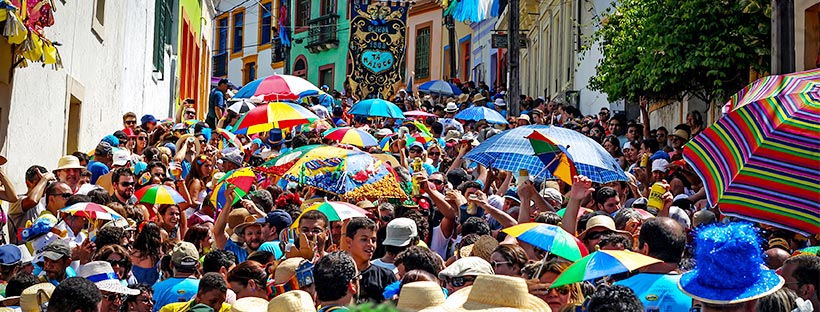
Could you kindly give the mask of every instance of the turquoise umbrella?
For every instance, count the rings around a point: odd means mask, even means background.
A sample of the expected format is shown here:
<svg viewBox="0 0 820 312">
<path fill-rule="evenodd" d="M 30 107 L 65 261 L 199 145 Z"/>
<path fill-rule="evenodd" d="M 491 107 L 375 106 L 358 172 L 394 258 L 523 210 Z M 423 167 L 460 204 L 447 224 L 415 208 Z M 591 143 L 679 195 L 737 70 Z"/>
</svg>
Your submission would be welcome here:
<svg viewBox="0 0 820 312">
<path fill-rule="evenodd" d="M 382 117 L 400 119 L 406 119 L 401 109 L 393 103 L 382 99 L 366 99 L 368 100 L 363 100 L 353 105 L 348 113 L 354 115 L 373 117 Z"/>
</svg>

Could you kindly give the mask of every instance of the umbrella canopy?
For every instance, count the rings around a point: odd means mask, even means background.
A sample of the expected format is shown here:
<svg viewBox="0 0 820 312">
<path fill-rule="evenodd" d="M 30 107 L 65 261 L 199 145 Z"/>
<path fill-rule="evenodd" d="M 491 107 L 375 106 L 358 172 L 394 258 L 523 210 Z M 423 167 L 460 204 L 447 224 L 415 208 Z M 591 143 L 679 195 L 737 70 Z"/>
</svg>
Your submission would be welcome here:
<svg viewBox="0 0 820 312">
<path fill-rule="evenodd" d="M 335 104 L 335 101 L 333 97 L 325 92 L 320 90 L 308 90 L 299 94 L 298 102 L 310 101 L 308 98 L 313 97 L 317 98 L 319 100 L 319 104 L 328 107 L 328 108 Z M 312 102 L 307 103 L 312 105 Z"/>
<path fill-rule="evenodd" d="M 419 86 L 419 91 L 424 93 L 428 93 L 437 95 L 454 96 L 460 95 L 462 92 L 459 87 L 451 83 L 441 80 L 433 80 L 423 84 Z"/>
<path fill-rule="evenodd" d="M 647 265 L 663 262 L 661 260 L 626 250 L 599 250 L 588 255 L 569 266 L 563 273 L 558 276 L 550 287 L 553 288 L 561 286 L 599 278 L 636 270 Z"/>
<path fill-rule="evenodd" d="M 247 98 L 260 99 L 263 101 L 278 101 L 287 100 L 294 101 L 298 100 L 300 94 L 309 90 L 319 90 L 316 86 L 306 80 L 299 77 L 288 75 L 278 75 L 274 75 L 258 79 L 248 83 L 235 94 L 233 98 Z"/>
<path fill-rule="evenodd" d="M 251 101 L 247 99 L 237 99 L 239 100 L 234 100 L 234 102 L 228 106 L 228 110 L 230 110 L 238 114 L 242 114 L 246 113 L 252 109 L 256 106 Z"/>
<path fill-rule="evenodd" d="M 135 194 L 139 202 L 154 204 L 178 204 L 186 201 L 175 189 L 161 184 L 152 185 L 146 186 L 137 191 Z"/>
<path fill-rule="evenodd" d="M 287 179 L 298 183 L 302 185 L 314 187 L 330 193 L 341 195 L 342 197 L 354 199 L 373 198 L 405 198 L 406 196 L 382 161 L 365 152 L 329 146 L 320 146 L 305 153 L 283 176 Z"/>
<path fill-rule="evenodd" d="M 222 178 L 217 181 L 213 191 L 208 197 L 212 204 L 218 209 L 222 209 L 227 204 L 227 190 L 229 185 L 233 185 L 236 186 L 234 193 L 234 199 L 231 204 L 238 202 L 241 198 L 247 194 L 256 180 L 255 174 L 251 168 L 239 168 L 231 171 L 225 174 Z"/>
<path fill-rule="evenodd" d="M 455 119 L 475 121 L 485 120 L 489 123 L 498 124 L 508 124 L 505 118 L 498 112 L 494 110 L 490 109 L 486 107 L 481 106 L 479 107 L 471 107 L 464 110 L 458 113 L 454 117 Z"/>
<path fill-rule="evenodd" d="M 566 147 L 557 144 L 554 140 L 539 132 L 534 131 L 526 138 L 528 138 L 536 156 L 546 165 L 546 169 L 556 177 L 567 184 L 572 185 L 572 177 L 577 175 L 577 171 L 574 163 L 571 157 L 567 151 Z"/>
<path fill-rule="evenodd" d="M 218 147 L 220 150 L 225 148 L 225 144 L 227 144 L 238 148 L 242 148 L 242 144 L 240 139 L 235 134 L 228 131 L 222 128 L 217 128 L 214 132 L 220 139 L 219 145 Z"/>
<path fill-rule="evenodd" d="M 546 251 L 571 261 L 576 261 L 588 254 L 586 248 L 575 237 L 558 226 L 540 223 L 523 223 L 501 230 L 504 232 L 522 241 Z"/>
<path fill-rule="evenodd" d="M 400 119 L 406 119 L 401 109 L 393 103 L 382 99 L 366 99 L 358 102 L 352 106 L 348 112 L 349 114 L 354 115 L 373 117 L 382 117 Z"/>
<path fill-rule="evenodd" d="M 279 155 L 267 161 L 255 169 L 265 173 L 276 175 L 281 177 L 287 171 L 307 152 L 315 148 L 323 146 L 324 145 L 315 144 L 311 145 L 302 146 Z"/>
<path fill-rule="evenodd" d="M 323 138 L 331 140 L 338 141 L 345 144 L 348 144 L 360 147 L 377 146 L 379 143 L 376 138 L 367 132 L 362 130 L 350 127 L 341 127 L 328 130 L 323 133 Z"/>
<path fill-rule="evenodd" d="M 293 223 L 291 227 L 293 228 L 297 228 L 302 215 L 308 211 L 317 210 L 325 214 L 330 222 L 350 219 L 356 217 L 366 217 L 367 211 L 355 205 L 345 202 L 328 201 L 324 202 L 318 202 L 305 209 Z"/>
<path fill-rule="evenodd" d="M 465 158 L 475 161 L 485 166 L 517 173 L 519 169 L 527 169 L 532 177 L 539 179 L 556 179 L 544 164 L 535 154 L 533 147 L 527 138 L 534 131 L 538 131 L 564 146 L 569 146 L 566 150 L 574 161 L 577 173 L 589 177 L 593 182 L 604 183 L 615 181 L 627 181 L 628 179 L 616 160 L 597 143 L 593 140 L 576 131 L 559 127 L 544 125 L 531 125 L 516 128 L 502 132 L 486 140 L 466 154 Z"/>
<path fill-rule="evenodd" d="M 815 235 L 820 223 L 820 140 L 820 69 L 786 75 L 770 76 L 757 81 L 738 93 L 727 105 L 729 112 L 697 136 L 685 146 L 683 156 L 703 181 L 708 203 L 712 206 L 718 206 L 723 214 L 764 223 L 798 232 L 805 235 Z"/>
<path fill-rule="evenodd" d="M 89 219 L 102 220 L 113 220 L 123 218 L 109 207 L 94 203 L 86 202 L 82 202 L 60 209 L 60 212 L 75 216 L 84 217 Z"/>
<path fill-rule="evenodd" d="M 421 117 L 437 117 L 439 116 L 430 113 L 418 110 L 413 110 L 411 111 L 406 112 L 402 113 L 406 116 Z"/>
<path fill-rule="evenodd" d="M 251 110 L 241 118 L 237 124 L 237 130 L 243 130 L 247 129 L 247 134 L 264 132 L 274 128 L 286 129 L 303 124 L 310 123 L 319 118 L 314 113 L 303 107 L 295 104 L 279 102 L 273 102 L 266 105 L 260 105 Z"/>
</svg>

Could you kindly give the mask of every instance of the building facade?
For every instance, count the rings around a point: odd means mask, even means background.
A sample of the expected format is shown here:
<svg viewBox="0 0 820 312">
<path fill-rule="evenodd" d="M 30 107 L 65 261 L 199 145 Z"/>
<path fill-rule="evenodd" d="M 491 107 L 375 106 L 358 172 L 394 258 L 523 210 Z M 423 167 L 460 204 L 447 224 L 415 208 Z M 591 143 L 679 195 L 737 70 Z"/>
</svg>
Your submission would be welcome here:
<svg viewBox="0 0 820 312">
<path fill-rule="evenodd" d="M 348 0 L 291 0 L 293 4 L 289 11 L 292 18 L 288 20 L 292 35 L 291 46 L 289 52 L 289 71 L 292 75 L 299 76 L 318 86 L 326 85 L 332 90 L 343 90 L 346 78 L 351 69 L 348 54 L 348 44 L 350 33 L 349 19 L 350 21 L 351 8 Z"/>
<path fill-rule="evenodd" d="M 443 63 L 443 42 L 437 38 L 444 38 L 446 31 L 443 26 L 442 8 L 432 0 L 422 0 L 417 2 L 408 10 L 406 43 L 407 49 L 406 62 L 407 66 L 405 84 L 409 83 L 409 78 L 413 78 L 413 90 L 417 90 L 417 86 L 431 80 L 442 79 L 443 73 L 442 67 Z"/>
<path fill-rule="evenodd" d="M 495 17 L 476 23 L 470 24 L 472 31 L 472 45 L 471 58 L 470 79 L 477 83 L 484 82 L 490 87 L 495 88 L 497 82 L 501 81 L 499 74 L 499 53 L 498 49 L 492 47 L 492 36 L 495 32 L 495 25 L 498 19 Z"/>
</svg>

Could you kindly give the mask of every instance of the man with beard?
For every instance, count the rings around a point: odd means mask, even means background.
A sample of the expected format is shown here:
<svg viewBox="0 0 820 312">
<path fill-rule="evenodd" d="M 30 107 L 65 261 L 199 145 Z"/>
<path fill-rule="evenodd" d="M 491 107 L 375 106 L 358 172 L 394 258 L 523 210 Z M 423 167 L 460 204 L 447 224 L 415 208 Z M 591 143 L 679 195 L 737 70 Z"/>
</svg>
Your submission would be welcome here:
<svg viewBox="0 0 820 312">
<path fill-rule="evenodd" d="M 60 158 L 58 162 L 58 167 L 53 171 L 59 181 L 66 183 L 70 188 L 72 193 L 77 193 L 80 188 L 80 177 L 81 171 L 86 167 L 81 166 L 78 157 L 67 155 Z"/>
<path fill-rule="evenodd" d="M 244 222 L 236 226 L 233 230 L 233 233 L 243 238 L 244 243 L 241 245 L 232 240 L 225 231 L 228 217 L 233 208 L 231 205 L 226 205 L 219 214 L 212 229 L 217 249 L 222 249 L 234 253 L 237 258 L 237 263 L 244 262 L 250 253 L 257 250 L 263 242 L 262 225 L 256 222 L 257 218 L 252 215 L 245 218 Z M 233 202 L 234 186 L 229 186 L 226 192 L 227 195 L 226 202 Z"/>
<path fill-rule="evenodd" d="M 111 196 L 113 201 L 120 203 L 124 206 L 133 205 L 138 201 L 134 194 L 135 188 L 135 176 L 131 169 L 126 167 L 119 168 L 113 170 L 111 178 L 114 183 L 114 194 Z"/>
<path fill-rule="evenodd" d="M 274 254 L 275 258 L 277 259 L 281 258 L 283 254 L 280 246 L 279 235 L 281 231 L 289 228 L 292 223 L 292 218 L 286 211 L 277 209 L 270 212 L 264 217 L 256 220 L 256 224 L 260 224 L 261 228 L 263 243 L 259 248 L 260 250 L 269 251 Z"/>
<path fill-rule="evenodd" d="M 71 255 L 71 250 L 67 241 L 60 239 L 55 239 L 50 242 L 44 248 L 41 255 L 44 261 L 43 268 L 39 278 L 43 282 L 51 283 L 56 286 L 66 278 L 76 276 L 76 272 L 70 266 L 72 260 Z"/>
</svg>

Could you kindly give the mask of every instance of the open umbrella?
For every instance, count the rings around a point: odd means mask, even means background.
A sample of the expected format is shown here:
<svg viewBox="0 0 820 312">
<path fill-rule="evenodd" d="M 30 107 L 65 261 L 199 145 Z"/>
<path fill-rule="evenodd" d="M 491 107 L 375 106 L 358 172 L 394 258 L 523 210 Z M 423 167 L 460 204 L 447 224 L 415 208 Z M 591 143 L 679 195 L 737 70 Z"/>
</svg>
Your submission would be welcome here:
<svg viewBox="0 0 820 312">
<path fill-rule="evenodd" d="M 249 192 L 256 179 L 255 173 L 253 172 L 251 168 L 241 168 L 230 171 L 217 181 L 215 186 L 208 198 L 217 209 L 222 209 L 227 204 L 227 190 L 229 185 L 233 185 L 236 187 L 234 193 L 234 199 L 232 204 L 237 202 Z"/>
<path fill-rule="evenodd" d="M 175 189 L 174 189 L 165 185 L 156 184 L 152 185 L 146 186 L 137 191 L 135 194 L 139 202 L 153 204 L 178 204 L 186 201 Z"/>
<path fill-rule="evenodd" d="M 520 169 L 527 169 L 532 177 L 539 179 L 555 179 L 551 172 L 545 169 L 545 165 L 535 154 L 533 147 L 527 138 L 534 131 L 538 131 L 548 136 L 558 144 L 569 147 L 567 151 L 574 161 L 577 173 L 589 177 L 593 182 L 604 183 L 615 181 L 628 181 L 627 177 L 615 159 L 593 140 L 576 131 L 568 129 L 546 125 L 529 125 L 504 131 L 486 140 L 466 154 L 465 158 L 475 161 L 487 167 L 516 172 Z"/>
<path fill-rule="evenodd" d="M 248 83 L 244 86 L 235 94 L 233 98 L 239 98 L 260 99 L 263 101 L 280 101 L 287 100 L 294 101 L 298 100 L 300 94 L 309 90 L 319 90 L 316 86 L 304 79 L 296 76 L 274 74 L 274 75 L 258 79 Z"/>
<path fill-rule="evenodd" d="M 246 99 L 236 99 L 238 100 L 233 100 L 233 104 L 232 102 L 228 107 L 228 110 L 235 112 L 237 114 L 242 114 L 246 113 L 255 107 L 255 106 L 250 100 Z"/>
<path fill-rule="evenodd" d="M 718 206 L 723 214 L 764 223 L 798 232 L 804 235 L 814 235 L 820 226 L 820 144 L 820 69 L 785 75 L 771 76 L 758 80 L 733 97 L 727 105 L 729 112 L 689 142 L 684 148 L 683 157 L 703 181 L 709 206 Z"/>
<path fill-rule="evenodd" d="M 308 145 L 299 147 L 279 155 L 265 162 L 256 168 L 255 169 L 262 172 L 275 175 L 280 177 L 294 165 L 306 152 L 324 145 L 315 144 L 313 145 Z"/>
<path fill-rule="evenodd" d="M 366 99 L 358 102 L 352 106 L 348 112 L 349 114 L 354 115 L 373 117 L 380 117 L 400 119 L 404 119 L 405 117 L 401 109 L 393 103 L 382 99 Z"/>
<path fill-rule="evenodd" d="M 340 127 L 328 130 L 323 133 L 323 138 L 330 140 L 338 141 L 342 143 L 362 147 L 375 146 L 379 145 L 377 139 L 367 132 L 362 130 L 350 127 Z"/>
<path fill-rule="evenodd" d="M 305 209 L 293 223 L 292 228 L 297 228 L 302 214 L 308 211 L 317 210 L 326 215 L 329 221 L 338 221 L 350 219 L 356 217 L 366 217 L 367 211 L 355 205 L 346 202 L 330 201 L 318 202 Z"/>
<path fill-rule="evenodd" d="M 77 203 L 59 210 L 60 212 L 76 216 L 97 220 L 113 220 L 123 218 L 109 207 L 94 203 L 86 202 Z"/>
<path fill-rule="evenodd" d="M 535 155 L 546 165 L 546 169 L 554 176 L 572 186 L 572 177 L 577 175 L 577 171 L 574 163 L 565 146 L 557 144 L 554 140 L 539 132 L 533 131 L 528 137 L 533 148 Z"/>
<path fill-rule="evenodd" d="M 420 92 L 438 95 L 451 96 L 456 96 L 461 94 L 462 92 L 459 87 L 451 83 L 441 80 L 433 80 L 420 85 L 418 89 Z"/>
<path fill-rule="evenodd" d="M 572 264 L 562 273 L 557 277 L 550 287 L 552 288 L 613 275 L 621 273 L 633 271 L 645 266 L 662 262 L 661 260 L 626 250 L 599 250 L 588 255 Z"/>
<path fill-rule="evenodd" d="M 519 240 L 571 261 L 577 261 L 588 254 L 586 248 L 575 237 L 558 226 L 541 223 L 523 223 L 501 230 Z"/>
<path fill-rule="evenodd" d="M 273 102 L 266 105 L 260 105 L 251 110 L 240 119 L 237 124 L 237 130 L 242 130 L 247 129 L 248 134 L 264 132 L 274 128 L 287 129 L 299 125 L 309 123 L 320 118 L 304 107 L 295 104 L 279 102 Z"/>
<path fill-rule="evenodd" d="M 220 139 L 218 148 L 223 149 L 225 148 L 225 144 L 228 144 L 234 147 L 241 148 L 242 146 L 241 140 L 235 134 L 231 132 L 221 128 L 217 128 L 214 132 Z"/>
<path fill-rule="evenodd" d="M 506 120 L 501 114 L 494 110 L 490 109 L 486 107 L 481 106 L 479 107 L 471 107 L 464 110 L 458 113 L 454 117 L 455 119 L 475 121 L 485 120 L 489 123 L 496 124 L 509 124 Z"/>
<path fill-rule="evenodd" d="M 405 112 L 403 113 L 405 116 L 420 117 L 437 117 L 439 116 L 430 113 L 418 110 L 414 110 L 412 111 Z"/>
</svg>

